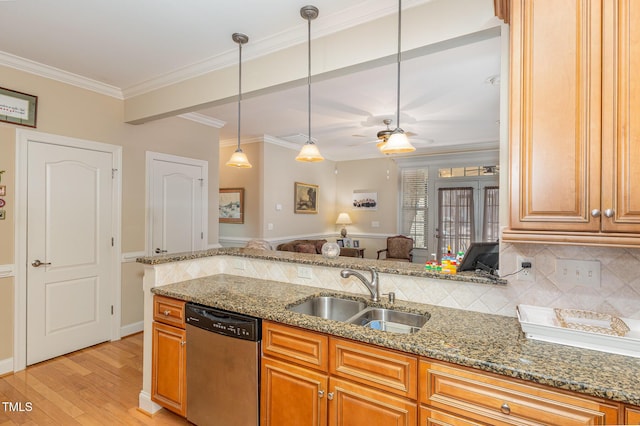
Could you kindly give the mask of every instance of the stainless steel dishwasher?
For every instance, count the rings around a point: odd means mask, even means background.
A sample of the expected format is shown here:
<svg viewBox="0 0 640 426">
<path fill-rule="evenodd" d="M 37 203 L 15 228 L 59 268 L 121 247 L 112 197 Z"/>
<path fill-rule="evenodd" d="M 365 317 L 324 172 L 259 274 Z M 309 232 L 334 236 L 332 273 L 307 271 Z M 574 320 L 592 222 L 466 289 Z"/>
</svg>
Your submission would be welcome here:
<svg viewBox="0 0 640 426">
<path fill-rule="evenodd" d="M 248 426 L 259 425 L 259 392 L 261 319 L 216 309 L 188 302 L 186 306 L 187 364 L 187 419 L 198 426 Z"/>
</svg>

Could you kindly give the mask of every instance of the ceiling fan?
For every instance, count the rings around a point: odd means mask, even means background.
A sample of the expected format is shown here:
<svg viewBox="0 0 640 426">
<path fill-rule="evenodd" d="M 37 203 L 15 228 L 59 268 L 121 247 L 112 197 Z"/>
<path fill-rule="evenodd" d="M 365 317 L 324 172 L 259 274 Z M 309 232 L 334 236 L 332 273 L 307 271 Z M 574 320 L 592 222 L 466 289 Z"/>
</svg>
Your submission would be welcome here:
<svg viewBox="0 0 640 426">
<path fill-rule="evenodd" d="M 376 147 L 379 149 L 386 144 L 388 139 L 393 131 L 390 127 L 391 122 L 392 124 L 392 119 L 388 118 L 384 118 L 382 122 L 386 125 L 386 129 L 381 130 L 377 132 L 377 139 L 372 141 L 372 140 L 355 144 L 350 145 L 353 146 L 359 146 L 367 144 L 376 143 Z M 417 134 L 409 131 L 404 132 L 408 137 L 412 137 L 417 136 Z M 358 134 L 353 136 L 359 136 Z"/>
</svg>

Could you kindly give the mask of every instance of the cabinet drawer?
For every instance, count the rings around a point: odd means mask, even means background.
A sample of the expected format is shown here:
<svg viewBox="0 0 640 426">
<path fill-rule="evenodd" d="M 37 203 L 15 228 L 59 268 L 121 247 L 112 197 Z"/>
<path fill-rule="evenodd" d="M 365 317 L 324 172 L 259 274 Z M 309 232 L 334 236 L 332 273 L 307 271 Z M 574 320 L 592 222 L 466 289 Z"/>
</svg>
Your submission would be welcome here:
<svg viewBox="0 0 640 426">
<path fill-rule="evenodd" d="M 182 328 L 185 328 L 185 302 L 181 300 L 170 298 L 163 296 L 155 295 L 154 298 L 153 319 L 156 321 Z"/>
<path fill-rule="evenodd" d="M 292 327 L 264 321 L 263 324 L 263 339 L 262 346 L 263 354 L 269 356 L 286 360 L 304 366 L 327 372 L 328 368 L 328 337 L 325 335 Z"/>
<path fill-rule="evenodd" d="M 347 340 L 332 338 L 330 342 L 330 370 L 331 374 L 345 378 L 413 399 L 417 399 L 417 358 L 401 353 Z"/>
<path fill-rule="evenodd" d="M 640 408 L 636 408 L 626 407 L 625 412 L 625 420 L 624 424 L 629 425 L 640 425 Z"/>
<path fill-rule="evenodd" d="M 425 404 L 479 421 L 495 425 L 529 424 L 590 425 L 618 424 L 622 405 L 595 398 L 584 397 L 556 391 L 543 386 L 528 384 L 511 379 L 505 379 L 495 375 L 461 367 L 421 360 L 420 365 L 420 401 Z"/>
<path fill-rule="evenodd" d="M 425 407 L 421 407 L 419 417 L 419 426 L 492 426 L 485 423 L 481 423 L 455 415 L 438 410 Z"/>
</svg>

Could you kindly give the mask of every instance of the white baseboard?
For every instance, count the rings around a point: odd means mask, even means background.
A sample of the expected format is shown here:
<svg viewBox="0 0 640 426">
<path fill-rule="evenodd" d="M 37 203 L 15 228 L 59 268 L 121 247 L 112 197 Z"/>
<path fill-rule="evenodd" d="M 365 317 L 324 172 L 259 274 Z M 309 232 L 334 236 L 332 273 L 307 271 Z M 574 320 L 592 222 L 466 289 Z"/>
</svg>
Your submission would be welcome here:
<svg viewBox="0 0 640 426">
<path fill-rule="evenodd" d="M 120 336 L 123 337 L 140 332 L 144 330 L 144 321 L 129 324 L 121 327 L 120 332 Z"/>
<path fill-rule="evenodd" d="M 15 275 L 15 265 L 13 264 L 2 264 L 4 265 L 0 265 L 0 278 L 9 277 L 14 277 Z"/>
<path fill-rule="evenodd" d="M 11 373 L 15 370 L 13 370 L 14 365 L 13 362 L 13 358 L 6 358 L 8 359 L 0 360 L 0 376 L 4 375 L 5 374 Z"/>
<path fill-rule="evenodd" d="M 151 400 L 150 394 L 145 391 L 141 391 L 139 395 L 139 404 L 138 408 L 143 411 L 151 415 L 152 415 L 158 411 L 163 408 L 163 407 L 156 403 Z"/>
</svg>

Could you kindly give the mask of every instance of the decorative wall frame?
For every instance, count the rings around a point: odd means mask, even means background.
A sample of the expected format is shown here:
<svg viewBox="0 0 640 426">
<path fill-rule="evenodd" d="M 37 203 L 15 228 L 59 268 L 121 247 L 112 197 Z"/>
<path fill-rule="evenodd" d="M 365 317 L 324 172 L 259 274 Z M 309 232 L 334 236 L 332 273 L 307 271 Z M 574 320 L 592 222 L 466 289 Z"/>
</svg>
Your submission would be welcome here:
<svg viewBox="0 0 640 426">
<path fill-rule="evenodd" d="M 319 189 L 318 185 L 295 182 L 294 185 L 294 212 L 298 214 L 318 214 L 318 193 Z"/>
<path fill-rule="evenodd" d="M 368 191 L 364 190 L 353 190 L 353 208 L 360 210 L 377 210 L 378 197 L 377 192 Z"/>
<path fill-rule="evenodd" d="M 244 188 L 219 188 L 219 223 L 223 223 L 244 224 Z"/>
<path fill-rule="evenodd" d="M 34 128 L 36 127 L 37 109 L 37 96 L 27 94 L 0 87 L 0 121 Z"/>
</svg>

